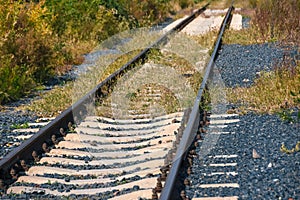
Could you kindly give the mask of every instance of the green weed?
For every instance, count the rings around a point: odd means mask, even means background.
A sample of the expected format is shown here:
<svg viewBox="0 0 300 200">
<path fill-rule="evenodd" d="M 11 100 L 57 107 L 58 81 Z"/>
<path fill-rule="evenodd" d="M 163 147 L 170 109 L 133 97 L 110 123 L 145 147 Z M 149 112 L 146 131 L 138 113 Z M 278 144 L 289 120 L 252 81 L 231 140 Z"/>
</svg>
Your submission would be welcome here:
<svg viewBox="0 0 300 200">
<path fill-rule="evenodd" d="M 27 123 L 19 124 L 15 124 L 11 125 L 11 128 L 14 129 L 24 129 L 29 128 L 29 124 L 26 122 Z"/>
</svg>

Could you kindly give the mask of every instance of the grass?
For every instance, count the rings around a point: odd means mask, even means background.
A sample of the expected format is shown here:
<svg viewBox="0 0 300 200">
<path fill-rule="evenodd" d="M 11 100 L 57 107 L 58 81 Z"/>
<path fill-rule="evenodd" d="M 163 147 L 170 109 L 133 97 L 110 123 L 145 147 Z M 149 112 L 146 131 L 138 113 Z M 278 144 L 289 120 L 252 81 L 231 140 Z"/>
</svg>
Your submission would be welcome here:
<svg viewBox="0 0 300 200">
<path fill-rule="evenodd" d="M 242 16 L 251 18 L 250 24 L 250 28 L 246 29 L 238 30 L 230 30 L 226 31 L 223 40 L 223 44 L 240 44 L 245 45 L 269 42 L 278 42 L 294 46 L 295 45 L 299 45 L 300 37 L 300 5 L 299 0 L 250 0 L 246 1 L 240 0 L 236 0 L 234 4 L 235 8 L 243 8 L 240 12 Z M 228 7 L 231 1 L 227 0 L 227 1 L 212 1 L 212 7 L 221 8 Z M 271 13 L 276 13 L 275 15 Z"/>
<path fill-rule="evenodd" d="M 259 44 L 263 43 L 268 42 L 260 37 L 260 35 L 255 28 L 251 27 L 247 29 L 236 30 L 230 29 L 226 31 L 225 31 L 222 42 L 224 44 L 237 44 L 244 45 Z"/>
<path fill-rule="evenodd" d="M 57 86 L 55 87 L 51 90 L 41 94 L 37 99 L 32 101 L 29 105 L 22 106 L 17 109 L 33 111 L 37 115 L 41 117 L 51 117 L 56 116 L 71 105 L 72 103 L 72 85 L 69 83 L 63 86 Z"/>
<path fill-rule="evenodd" d="M 171 52 L 163 52 L 155 51 L 157 52 L 151 54 L 149 60 L 154 62 L 163 66 L 170 67 L 183 76 L 186 76 L 186 79 L 193 89 L 194 92 L 197 92 L 199 87 L 202 80 L 200 72 L 196 70 L 195 66 L 192 63 L 176 54 Z"/>
<path fill-rule="evenodd" d="M 294 121 L 295 117 L 295 107 L 299 109 L 300 99 L 300 77 L 299 73 L 300 65 L 293 66 L 291 60 L 286 59 L 285 62 L 277 66 L 273 72 L 261 72 L 260 77 L 255 80 L 255 84 L 248 88 L 227 88 L 227 96 L 231 102 L 239 104 L 241 113 L 243 114 L 249 111 L 254 111 L 258 113 L 278 113 L 283 120 Z M 300 5 L 298 0 L 249 0 L 247 4 L 246 8 L 250 9 L 255 8 L 254 12 L 250 12 L 251 16 L 250 28 L 239 30 L 227 30 L 223 38 L 223 44 L 237 44 L 246 45 L 270 42 L 274 42 L 296 48 L 298 45 L 298 52 L 299 50 L 299 43 L 300 27 L 299 29 Z M 298 120 L 300 117 L 298 111 Z M 272 15 L 276 12 L 276 16 Z"/>
<path fill-rule="evenodd" d="M 160 36 L 160 34 L 149 34 L 148 30 L 141 29 L 140 31 L 133 32 L 129 31 L 129 36 L 137 36 L 128 42 L 122 45 L 119 49 L 124 55 L 114 54 L 107 55 L 97 61 L 97 62 L 89 74 L 84 74 L 80 79 L 73 82 L 69 82 L 63 86 L 57 86 L 52 90 L 48 92 L 41 92 L 40 97 L 35 100 L 29 105 L 24 106 L 20 109 L 25 109 L 33 111 L 43 117 L 51 117 L 59 114 L 73 103 L 84 95 L 91 89 L 107 77 L 140 52 L 140 50 L 147 46 Z M 195 70 L 193 66 L 196 63 L 192 60 L 188 59 L 188 62 L 182 58 L 187 58 L 190 55 L 181 55 L 184 57 L 176 56 L 172 53 L 161 55 L 155 55 L 154 51 L 152 51 L 149 60 L 153 59 L 156 62 L 160 62 L 156 60 L 161 59 L 161 64 L 166 65 L 178 71 L 181 75 L 188 73 L 187 80 L 195 92 L 196 92 L 201 81 L 201 73 Z M 86 43 L 78 43 L 80 49 L 74 49 L 70 48 L 69 51 L 77 58 L 78 63 L 82 62 L 81 52 L 95 45 L 94 43 L 90 46 Z M 212 40 L 207 41 L 205 36 L 198 41 L 202 41 L 202 47 L 210 46 L 213 42 Z M 166 102 L 176 102 L 172 100 L 174 94 L 168 93 L 169 95 L 163 97 L 162 101 Z M 67 70 L 66 65 L 62 68 L 58 68 L 56 73 L 58 74 Z M 97 103 L 99 105 L 110 103 L 109 98 Z M 120 34 L 118 39 L 129 37 L 125 31 L 125 35 Z M 110 113 L 111 111 L 104 105 L 104 113 Z M 190 52 L 182 49 L 183 45 L 176 46 L 181 48 L 180 52 Z M 108 44 L 110 41 L 113 45 L 115 41 L 108 40 Z M 111 91 L 105 91 L 108 95 Z M 168 106 L 168 110 L 170 110 L 172 106 Z M 72 47 L 77 45 L 68 45 Z M 184 47 L 189 49 L 191 47 Z M 180 43 L 184 44 L 185 42 Z"/>
<path fill-rule="evenodd" d="M 143 85 L 137 92 L 134 98 L 131 98 L 130 107 L 131 110 L 137 110 L 141 114 L 145 114 L 150 112 L 151 107 L 152 107 L 158 104 L 162 112 L 162 110 L 167 113 L 171 113 L 175 112 L 180 111 L 180 105 L 174 94 L 169 89 L 157 84 L 146 84 L 148 85 Z M 161 96 L 155 99 L 156 98 L 149 97 L 146 95 L 156 94 L 158 93 L 154 91 L 160 91 Z M 158 112 L 160 111 L 155 111 Z"/>
<path fill-rule="evenodd" d="M 13 126 L 12 124 L 10 128 L 15 129 L 24 129 L 29 128 L 29 126 L 27 122 L 26 123 L 20 124 L 15 124 L 14 122 Z"/>
<path fill-rule="evenodd" d="M 146 114 L 152 111 L 159 113 L 159 112 L 170 113 L 178 111 L 192 104 L 195 96 L 202 79 L 200 70 L 195 66 L 201 54 L 205 60 L 208 51 L 203 51 L 195 41 L 193 41 L 193 46 L 191 41 L 179 41 L 178 37 L 169 43 L 172 45 L 167 45 L 158 49 L 152 49 L 149 54 L 146 63 L 150 63 L 151 68 L 143 67 L 139 67 L 135 70 L 130 72 L 126 78 L 120 82 L 116 90 L 114 88 L 114 95 L 120 95 L 117 97 L 109 94 L 107 98 L 97 103 L 97 114 L 102 116 L 113 117 L 114 112 L 111 108 L 111 103 L 116 103 L 116 99 L 124 98 L 118 102 L 117 105 L 123 105 L 118 109 L 125 112 L 129 110 L 135 110 L 137 114 Z M 159 91 L 160 96 L 157 98 L 151 98 L 151 94 L 155 94 L 155 91 Z M 191 90 L 189 94 L 182 95 L 182 87 L 185 86 L 184 92 Z M 181 55 L 186 52 L 190 55 Z M 183 50 L 189 47 L 189 51 Z M 134 76 L 134 80 L 130 78 Z M 164 77 L 170 77 L 167 79 Z M 164 79 L 167 81 L 162 81 Z"/>
<path fill-rule="evenodd" d="M 50 117 L 58 115 L 102 81 L 139 53 L 141 50 L 134 45 L 134 44 L 138 43 L 142 49 L 158 37 L 158 35 L 154 35 L 153 37 L 142 37 L 142 43 L 139 33 L 137 35 L 140 39 L 135 38 L 118 49 L 122 52 L 126 52 L 122 55 L 118 54 L 110 54 L 100 57 L 93 67 L 91 67 L 89 73 L 81 75 L 81 77 L 74 82 L 69 82 L 62 86 L 57 86 L 49 92 L 41 93 L 40 98 L 28 105 L 21 108 L 33 111 L 43 117 Z M 182 41 L 178 44 L 174 44 L 176 50 L 172 50 L 166 51 L 166 47 L 161 53 L 158 49 L 152 49 L 148 56 L 148 62 L 152 62 L 166 67 L 171 72 L 175 70 L 177 74 L 182 75 L 195 93 L 197 92 L 201 79 L 201 72 L 195 69 L 196 61 L 194 57 L 199 58 L 199 45 L 194 41 L 195 46 L 193 55 L 191 55 L 192 45 L 180 45 L 182 44 L 191 43 L 191 41 Z M 112 116 L 111 103 L 112 103 L 110 95 L 112 91 L 105 87 L 102 90 L 106 97 L 100 101 L 96 102 L 98 114 L 110 117 Z M 168 113 L 172 110 L 177 111 L 178 103 L 173 93 L 165 88 L 160 89 L 164 91 L 161 99 L 158 103 L 166 109 Z M 207 52 L 200 48 L 200 53 L 206 56 Z M 181 53 L 179 52 L 188 52 L 188 55 L 176 55 Z M 149 106 L 142 106 L 144 110 Z M 190 51 L 183 50 L 187 47 Z M 130 93 L 137 92 L 138 91 L 133 91 Z M 183 95 L 187 97 L 191 95 Z M 140 65 L 140 62 L 135 65 Z M 143 88 L 136 88 L 140 90 Z M 178 38 L 176 40 L 178 43 Z"/>
<path fill-rule="evenodd" d="M 23 109 L 28 110 L 35 112 L 38 116 L 43 117 L 51 117 L 56 116 L 66 109 L 70 106 L 76 101 L 85 95 L 85 94 L 115 71 L 121 66 L 127 62 L 134 56 L 136 52 L 131 52 L 128 54 L 126 54 L 116 59 L 116 61 L 107 66 L 103 71 L 99 70 L 98 71 L 98 67 L 94 67 L 92 72 L 84 75 L 74 82 L 73 81 L 69 82 L 62 86 L 56 86 L 51 90 L 40 94 L 39 98 L 33 101 L 31 104 L 20 107 L 19 109 Z M 110 59 L 114 59 L 117 55 L 108 55 L 105 59 L 104 63 L 108 63 Z"/>
<path fill-rule="evenodd" d="M 107 1 L 99 0 L 84 0 L 71 2 L 68 0 L 60 0 L 59 2 L 47 1 L 14 1 L 0 0 L 0 37 L 2 38 L 0 42 L 0 104 L 4 104 L 18 99 L 32 93 L 35 87 L 46 82 L 54 76 L 63 74 L 70 69 L 72 65 L 80 64 L 83 60 L 83 54 L 88 52 L 100 42 L 120 32 L 133 28 L 148 26 L 148 27 L 163 21 L 166 17 L 170 17 L 173 9 L 175 12 L 183 7 L 190 7 L 194 6 L 194 0 L 168 0 L 160 1 L 144 0 L 142 3 L 137 0 L 124 0 L 120 1 L 116 0 Z"/>
<path fill-rule="evenodd" d="M 242 105 L 241 110 L 250 111 L 254 111 L 260 113 L 281 113 L 286 110 L 295 107 L 300 108 L 300 90 L 299 92 L 300 84 L 300 63 L 298 63 L 297 67 L 293 66 L 286 62 L 283 66 L 278 67 L 275 71 L 267 72 L 262 72 L 259 78 L 255 80 L 254 85 L 248 88 L 236 87 L 238 88 L 229 88 L 227 95 L 229 101 L 235 103 Z"/>
<path fill-rule="evenodd" d="M 125 54 L 123 55 L 108 55 L 98 61 L 91 74 L 85 75 L 73 85 L 75 83 L 68 83 L 64 88 L 56 87 L 53 91 L 42 94 L 42 98 L 26 107 L 36 112 L 42 116 L 54 116 L 58 114 L 66 108 L 92 88 L 98 83 L 103 80 L 134 56 L 144 47 L 156 38 L 159 35 L 143 35 L 142 43 L 138 32 L 137 37 L 119 49 Z M 274 72 L 264 72 L 252 87 L 248 88 L 230 88 L 228 91 L 230 101 L 243 104 L 243 110 L 252 110 L 260 112 L 279 112 L 285 104 L 289 107 L 297 106 L 292 95 L 290 95 L 290 91 L 297 91 L 299 84 L 298 75 L 294 76 L 288 69 L 288 67 L 280 67 Z M 251 8 L 255 7 L 259 10 L 254 14 L 252 23 L 250 29 L 234 30 L 226 30 L 222 43 L 228 44 L 232 44 L 236 43 L 246 45 L 271 41 L 279 41 L 283 40 L 279 36 L 283 31 L 282 27 L 276 27 L 273 31 L 278 32 L 271 37 L 270 29 L 261 29 L 260 23 L 267 25 L 269 23 L 266 19 L 261 17 L 266 15 L 265 8 L 261 2 L 257 4 L 252 1 L 236 1 L 235 7 Z M 151 62 L 174 69 L 177 73 L 183 75 L 188 84 L 192 87 L 195 93 L 198 89 L 201 80 L 201 75 L 200 71 L 195 70 L 195 60 L 188 58 L 188 55 L 181 55 L 180 52 L 188 52 L 192 54 L 191 46 L 184 47 L 187 41 L 180 41 L 177 45 L 174 44 L 176 51 L 174 49 L 161 51 L 153 50 L 149 56 L 148 62 Z M 153 84 L 152 87 L 162 90 L 166 93 L 159 102 L 151 102 L 151 105 L 155 103 L 162 103 L 168 111 L 174 110 L 178 103 L 175 99 L 175 94 L 165 88 Z M 192 37 L 202 49 L 212 48 L 217 35 L 218 30 L 212 30 L 209 32 L 199 36 Z M 109 97 L 97 103 L 98 109 L 98 114 L 112 116 L 112 112 L 110 106 L 112 102 L 110 91 L 106 91 Z M 133 91 L 129 91 L 128 96 L 132 103 L 136 103 L 140 101 L 140 96 L 139 91 L 143 91 L 143 86 Z M 213 1 L 212 7 L 225 8 L 230 1 Z M 150 104 L 141 104 L 142 111 L 148 110 Z M 296 73 L 299 74 L 299 67 L 297 67 Z M 141 45 L 136 48 L 136 44 Z M 287 22 L 293 22 L 291 19 Z M 181 38 L 187 38 L 186 36 Z"/>
<path fill-rule="evenodd" d="M 223 9 L 227 8 L 231 5 L 232 1 L 233 0 L 212 0 L 209 7 L 211 9 Z M 254 0 L 235 0 L 234 3 L 234 7 L 237 8 L 247 8 L 252 7 L 252 1 L 256 1 Z"/>
</svg>

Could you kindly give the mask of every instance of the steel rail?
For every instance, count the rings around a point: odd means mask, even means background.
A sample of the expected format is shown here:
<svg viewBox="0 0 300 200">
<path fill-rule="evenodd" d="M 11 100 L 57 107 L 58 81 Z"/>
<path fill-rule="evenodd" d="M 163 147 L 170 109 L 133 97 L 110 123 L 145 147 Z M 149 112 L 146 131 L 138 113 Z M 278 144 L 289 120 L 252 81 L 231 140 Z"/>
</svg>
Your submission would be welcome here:
<svg viewBox="0 0 300 200">
<path fill-rule="evenodd" d="M 180 198 L 180 191 L 174 190 L 175 186 L 178 182 L 177 178 L 181 167 L 182 162 L 186 157 L 188 149 L 191 145 L 196 135 L 198 129 L 200 116 L 200 108 L 199 108 L 203 93 L 207 85 L 207 82 L 213 70 L 214 66 L 214 62 L 217 56 L 218 51 L 221 45 L 222 37 L 226 27 L 230 22 L 231 18 L 231 14 L 234 9 L 232 5 L 228 10 L 226 15 L 219 30 L 218 37 L 215 44 L 214 49 L 209 62 L 206 68 L 205 74 L 204 76 L 191 112 L 190 116 L 179 145 L 177 149 L 176 154 L 171 165 L 172 165 L 161 194 L 160 197 L 161 200 L 175 200 Z"/>
<path fill-rule="evenodd" d="M 110 88 L 115 81 L 129 70 L 133 68 L 135 63 L 140 61 L 144 62 L 147 57 L 147 53 L 149 53 L 151 49 L 164 44 L 170 39 L 169 36 L 176 32 L 181 30 L 188 24 L 192 21 L 200 14 L 205 11 L 209 4 L 208 3 L 181 22 L 162 36 L 152 44 L 143 50 L 131 60 L 128 62 L 98 85 L 78 101 L 68 108 L 52 121 L 27 140 L 0 160 L 0 177 L 7 185 L 7 181 L 11 179 L 10 173 L 10 169 L 16 165 L 19 165 L 19 160 L 24 160 L 28 161 L 33 160 L 32 155 L 33 150 L 42 153 L 42 144 L 46 141 L 51 141 L 51 136 L 54 134 L 58 135 L 61 127 L 66 130 L 68 127 L 68 123 L 80 122 L 85 116 L 87 112 L 86 106 L 94 102 L 95 98 L 104 95 L 102 90 L 104 86 Z"/>
</svg>

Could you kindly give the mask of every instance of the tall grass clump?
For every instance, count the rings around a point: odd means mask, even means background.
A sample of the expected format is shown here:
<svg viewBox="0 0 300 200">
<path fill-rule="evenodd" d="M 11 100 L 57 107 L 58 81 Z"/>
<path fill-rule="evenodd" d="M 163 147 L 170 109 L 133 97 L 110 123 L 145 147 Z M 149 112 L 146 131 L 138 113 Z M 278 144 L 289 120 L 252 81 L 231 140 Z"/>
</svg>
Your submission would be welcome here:
<svg viewBox="0 0 300 200">
<path fill-rule="evenodd" d="M 248 11 L 242 12 L 242 15 L 246 16 L 251 18 L 250 27 L 246 29 L 238 30 L 230 30 L 226 31 L 224 37 L 223 42 L 227 44 L 237 43 L 239 44 L 246 45 L 255 43 L 276 42 L 280 44 L 295 45 L 299 47 L 300 43 L 300 0 L 249 0 L 247 1 L 235 1 L 235 5 L 240 5 Z"/>
<path fill-rule="evenodd" d="M 300 43 L 300 0 L 255 0 L 257 1 L 252 0 L 252 6 L 256 7 L 255 12 L 253 19 L 253 24 L 258 32 L 260 33 L 262 38 L 267 41 L 277 41 L 286 42 L 299 45 Z"/>
<path fill-rule="evenodd" d="M 243 109 L 248 110 L 255 111 L 259 113 L 280 113 L 284 111 L 289 110 L 292 108 L 300 108 L 300 63 L 296 66 L 295 66 L 288 62 L 286 62 L 276 67 L 275 71 L 267 72 L 261 72 L 259 78 L 255 80 L 255 82 L 253 86 L 246 88 L 241 87 L 233 88 L 228 89 L 228 97 L 231 102 L 236 103 L 242 105 Z"/>
</svg>

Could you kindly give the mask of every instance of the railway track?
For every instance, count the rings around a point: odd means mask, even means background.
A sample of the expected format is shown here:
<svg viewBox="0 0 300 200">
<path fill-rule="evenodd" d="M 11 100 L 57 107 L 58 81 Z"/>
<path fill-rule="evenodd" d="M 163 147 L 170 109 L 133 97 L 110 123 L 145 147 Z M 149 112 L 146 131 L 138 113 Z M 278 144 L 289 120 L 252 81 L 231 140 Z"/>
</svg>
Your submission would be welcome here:
<svg viewBox="0 0 300 200">
<path fill-rule="evenodd" d="M 229 8 L 221 26 L 212 56 L 208 64 L 200 87 L 192 109 L 188 109 L 170 114 L 160 115 L 161 113 L 154 115 L 134 113 L 130 119 L 118 119 L 89 115 L 87 106 L 94 103 L 95 98 L 102 98 L 106 95 L 103 88 L 113 88 L 117 79 L 133 68 L 135 63 L 145 60 L 150 50 L 158 45 L 165 44 L 176 31 L 180 31 L 191 22 L 206 9 L 207 5 L 192 14 L 162 36 L 153 44 L 147 48 L 100 84 L 72 106 L 44 127 L 6 156 L 0 160 L 0 189 L 8 194 L 19 194 L 25 198 L 29 195 L 40 198 L 51 198 L 68 196 L 70 198 L 123 199 L 186 199 L 184 189 L 188 179 L 183 179 L 179 172 L 185 167 L 184 160 L 188 160 L 192 165 L 193 149 L 201 126 L 205 125 L 208 114 L 199 106 L 204 98 L 204 92 L 213 69 L 213 64 L 221 44 L 222 35 L 229 23 L 232 15 L 233 7 Z M 150 97 L 161 98 L 162 90 L 147 85 L 145 95 L 139 98 L 146 99 Z"/>
</svg>

